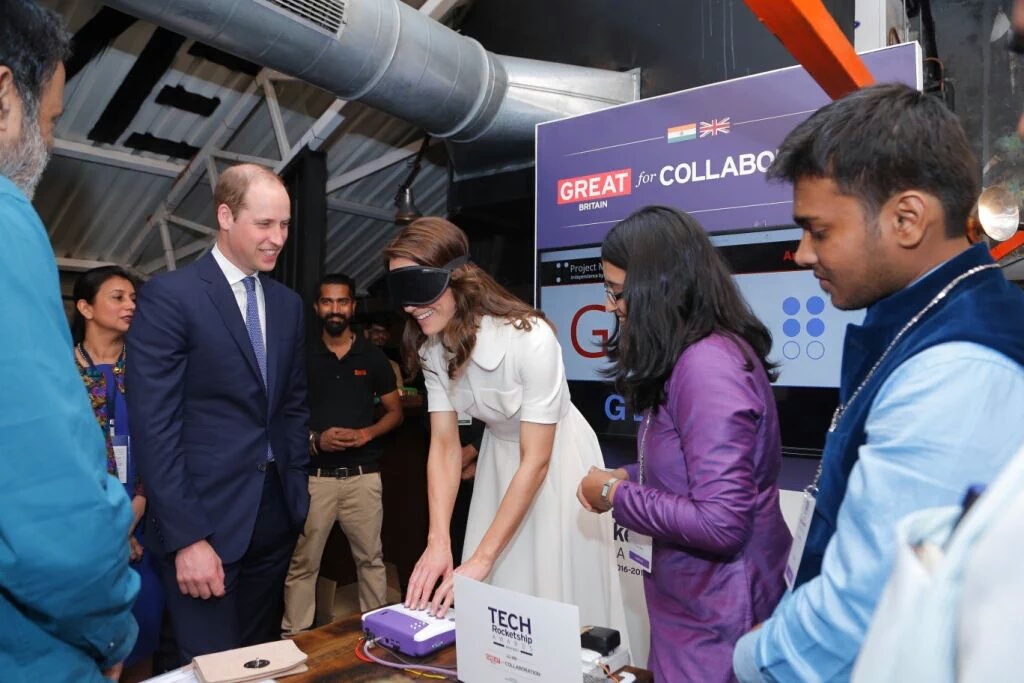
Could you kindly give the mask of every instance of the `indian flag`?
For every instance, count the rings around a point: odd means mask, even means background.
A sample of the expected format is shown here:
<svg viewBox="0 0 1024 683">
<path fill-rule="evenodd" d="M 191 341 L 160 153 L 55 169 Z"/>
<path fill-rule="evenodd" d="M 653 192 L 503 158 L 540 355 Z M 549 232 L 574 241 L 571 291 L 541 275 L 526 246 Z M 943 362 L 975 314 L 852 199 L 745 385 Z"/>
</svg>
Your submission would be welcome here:
<svg viewBox="0 0 1024 683">
<path fill-rule="evenodd" d="M 697 123 L 688 123 L 676 127 L 668 128 L 666 135 L 668 143 L 673 143 L 697 139 Z"/>
</svg>

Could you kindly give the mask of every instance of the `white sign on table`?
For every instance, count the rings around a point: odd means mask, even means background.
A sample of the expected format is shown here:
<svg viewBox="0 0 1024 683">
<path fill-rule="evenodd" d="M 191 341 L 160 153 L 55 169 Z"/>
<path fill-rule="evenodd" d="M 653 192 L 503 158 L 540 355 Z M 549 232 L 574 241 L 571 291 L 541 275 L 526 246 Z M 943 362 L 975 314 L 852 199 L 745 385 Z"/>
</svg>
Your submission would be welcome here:
<svg viewBox="0 0 1024 683">
<path fill-rule="evenodd" d="M 456 630 L 458 678 L 465 683 L 491 683 L 495 681 L 510 683 L 531 683 L 554 681 L 570 683 L 582 681 L 579 611 L 577 606 L 539 598 L 482 583 L 455 574 Z"/>
</svg>

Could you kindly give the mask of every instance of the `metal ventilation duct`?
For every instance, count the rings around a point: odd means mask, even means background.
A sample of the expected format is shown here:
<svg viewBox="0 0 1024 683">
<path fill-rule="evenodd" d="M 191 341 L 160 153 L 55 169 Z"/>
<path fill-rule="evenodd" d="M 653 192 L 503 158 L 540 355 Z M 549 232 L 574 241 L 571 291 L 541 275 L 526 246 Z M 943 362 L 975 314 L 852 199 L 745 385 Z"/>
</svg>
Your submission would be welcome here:
<svg viewBox="0 0 1024 683">
<path fill-rule="evenodd" d="M 251 61 L 316 85 L 346 100 L 357 100 L 421 127 L 434 136 L 446 139 L 458 179 L 489 174 L 532 164 L 536 123 L 591 111 L 639 98 L 638 72 L 622 73 L 501 56 L 487 52 L 477 41 L 461 35 L 398 0 L 178 0 L 159 2 L 152 0 L 107 0 L 108 5 Z"/>
<path fill-rule="evenodd" d="M 333 33 L 340 33 L 344 20 L 345 4 L 344 0 L 269 0 L 272 4 L 276 5 Z"/>
</svg>

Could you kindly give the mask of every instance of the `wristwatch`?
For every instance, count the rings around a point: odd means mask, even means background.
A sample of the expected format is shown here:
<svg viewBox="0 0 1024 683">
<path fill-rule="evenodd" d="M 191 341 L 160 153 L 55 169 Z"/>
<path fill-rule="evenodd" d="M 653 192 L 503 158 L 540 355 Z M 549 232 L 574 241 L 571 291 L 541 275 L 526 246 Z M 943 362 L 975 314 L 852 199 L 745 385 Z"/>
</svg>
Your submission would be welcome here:
<svg viewBox="0 0 1024 683">
<path fill-rule="evenodd" d="M 613 504 L 609 497 L 612 487 L 620 480 L 616 477 L 610 477 L 602 486 L 600 496 L 603 501 L 609 510 L 612 508 Z"/>
</svg>

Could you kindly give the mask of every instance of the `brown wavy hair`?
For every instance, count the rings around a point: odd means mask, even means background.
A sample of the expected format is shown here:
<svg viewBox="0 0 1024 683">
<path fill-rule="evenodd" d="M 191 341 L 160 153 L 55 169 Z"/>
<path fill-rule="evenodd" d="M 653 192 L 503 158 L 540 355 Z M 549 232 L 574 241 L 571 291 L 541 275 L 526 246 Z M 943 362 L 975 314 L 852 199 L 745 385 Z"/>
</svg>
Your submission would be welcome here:
<svg viewBox="0 0 1024 683">
<path fill-rule="evenodd" d="M 453 380 L 471 356 L 482 316 L 489 315 L 505 319 L 517 329 L 528 331 L 532 329 L 532 320 L 547 320 L 543 313 L 514 296 L 474 263 L 469 262 L 452 271 L 449 286 L 454 296 L 456 309 L 452 319 L 440 334 L 440 340 L 450 357 L 447 369 L 449 377 Z M 423 217 L 412 222 L 383 249 L 385 265 L 393 259 L 404 258 L 426 267 L 442 267 L 449 262 L 469 253 L 468 238 L 460 228 L 440 217 Z M 414 319 L 409 316 L 404 329 L 402 343 L 403 358 L 408 372 L 415 373 L 420 367 L 419 350 L 427 339 Z"/>
</svg>

